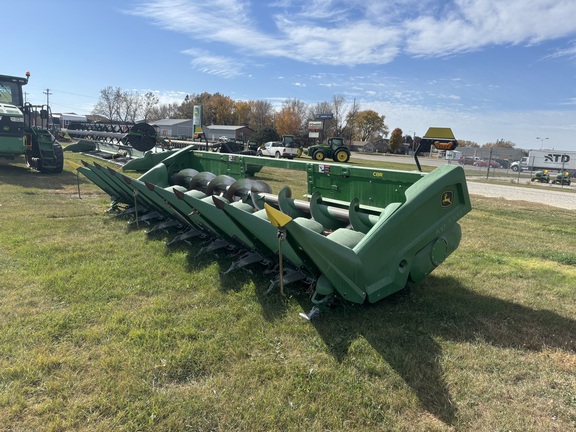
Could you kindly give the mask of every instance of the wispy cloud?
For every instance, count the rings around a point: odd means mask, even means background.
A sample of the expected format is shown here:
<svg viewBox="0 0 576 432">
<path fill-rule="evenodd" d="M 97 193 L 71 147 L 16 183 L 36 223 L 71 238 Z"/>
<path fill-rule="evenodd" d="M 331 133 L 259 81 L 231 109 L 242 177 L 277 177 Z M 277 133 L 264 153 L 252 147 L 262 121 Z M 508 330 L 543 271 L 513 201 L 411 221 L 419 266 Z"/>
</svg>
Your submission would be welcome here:
<svg viewBox="0 0 576 432">
<path fill-rule="evenodd" d="M 245 74 L 243 73 L 244 65 L 236 60 L 231 58 L 214 55 L 207 51 L 196 49 L 189 49 L 182 52 L 192 57 L 191 64 L 195 69 L 208 74 L 219 76 L 225 78 L 230 78 L 239 76 Z"/>
<path fill-rule="evenodd" d="M 205 57 L 206 62 L 193 61 L 193 66 L 203 71 L 226 77 L 234 77 L 239 73 L 225 72 L 226 59 L 220 55 L 223 51 L 232 52 L 240 58 L 285 58 L 313 64 L 343 64 L 351 66 L 365 64 L 386 64 L 400 55 L 421 56 L 453 55 L 495 45 L 528 45 L 576 34 L 576 3 L 572 0 L 509 0 L 503 3 L 490 0 L 451 0 L 444 2 L 425 0 L 281 0 L 265 5 L 254 0 L 213 0 L 208 7 L 194 0 L 149 0 L 140 3 L 127 13 L 139 16 L 162 28 L 186 35 L 214 54 Z M 267 8 L 263 15 L 262 8 Z"/>
<path fill-rule="evenodd" d="M 405 27 L 410 35 L 407 40 L 406 53 L 422 55 L 446 55 L 480 49 L 492 45 L 511 45 L 524 44 L 528 45 L 576 33 L 576 24 L 572 18 L 576 12 L 576 3 L 569 0 L 531 0 L 509 0 L 505 2 L 496 2 L 489 0 L 455 0 L 451 8 L 446 8 L 441 15 L 425 14 L 407 22 Z"/>
<path fill-rule="evenodd" d="M 572 42 L 572 45 L 566 48 L 556 50 L 554 53 L 547 56 L 543 59 L 555 58 L 566 57 L 572 58 L 576 58 L 576 42 Z"/>
</svg>

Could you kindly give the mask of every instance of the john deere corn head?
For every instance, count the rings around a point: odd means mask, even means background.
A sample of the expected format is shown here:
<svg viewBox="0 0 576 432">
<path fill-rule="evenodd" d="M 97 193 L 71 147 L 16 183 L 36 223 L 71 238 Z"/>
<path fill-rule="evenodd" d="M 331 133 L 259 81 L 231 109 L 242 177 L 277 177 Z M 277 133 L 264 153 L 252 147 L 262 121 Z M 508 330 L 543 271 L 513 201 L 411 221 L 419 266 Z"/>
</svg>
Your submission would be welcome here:
<svg viewBox="0 0 576 432">
<path fill-rule="evenodd" d="M 185 148 L 170 155 L 137 179 L 98 164 L 86 163 L 78 170 L 112 197 L 114 209 L 133 212 L 138 221 L 149 221 L 157 229 L 174 227 L 180 231 L 170 243 L 195 238 L 204 242 L 203 251 L 226 250 L 235 251 L 237 257 L 228 272 L 248 265 L 263 265 L 277 272 L 270 288 L 297 282 L 313 287 L 312 302 L 315 310 L 338 299 L 356 303 L 376 302 L 402 289 L 409 283 L 421 281 L 459 246 L 461 230 L 457 221 L 471 210 L 464 172 L 460 166 L 442 165 L 431 172 L 390 170 L 338 164 L 321 164 L 314 161 L 282 160 L 206 152 Z M 274 193 L 268 184 L 256 179 L 263 166 L 302 171 L 306 177 L 308 192 L 305 199 L 294 199 L 288 185 Z M 457 144 L 449 129 L 429 130 L 420 147 L 454 148 Z M 137 165 L 135 160 L 124 167 L 130 169 Z"/>
</svg>

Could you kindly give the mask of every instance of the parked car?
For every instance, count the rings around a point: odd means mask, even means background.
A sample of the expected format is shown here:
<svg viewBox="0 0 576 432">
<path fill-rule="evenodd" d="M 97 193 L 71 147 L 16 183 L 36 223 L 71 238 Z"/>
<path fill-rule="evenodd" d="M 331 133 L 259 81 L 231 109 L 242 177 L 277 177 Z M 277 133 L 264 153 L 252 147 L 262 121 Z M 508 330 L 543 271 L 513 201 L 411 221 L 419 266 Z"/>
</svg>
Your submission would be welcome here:
<svg viewBox="0 0 576 432">
<path fill-rule="evenodd" d="M 283 143 L 279 141 L 271 141 L 266 143 L 257 150 L 257 156 L 268 156 L 278 158 L 287 158 L 291 159 L 298 156 L 298 147 L 288 147 Z"/>
<path fill-rule="evenodd" d="M 478 160 L 473 163 L 474 166 L 483 167 L 488 167 L 489 163 L 491 168 L 500 168 L 501 166 L 499 163 L 494 160 L 486 161 L 488 160 Z"/>
<path fill-rule="evenodd" d="M 500 164 L 501 168 L 508 169 L 510 168 L 511 163 L 509 160 L 505 159 L 497 158 L 493 158 L 492 160 Z"/>
<path fill-rule="evenodd" d="M 473 165 L 473 163 L 480 159 L 476 157 L 463 156 L 459 158 L 458 161 L 461 165 Z"/>
</svg>

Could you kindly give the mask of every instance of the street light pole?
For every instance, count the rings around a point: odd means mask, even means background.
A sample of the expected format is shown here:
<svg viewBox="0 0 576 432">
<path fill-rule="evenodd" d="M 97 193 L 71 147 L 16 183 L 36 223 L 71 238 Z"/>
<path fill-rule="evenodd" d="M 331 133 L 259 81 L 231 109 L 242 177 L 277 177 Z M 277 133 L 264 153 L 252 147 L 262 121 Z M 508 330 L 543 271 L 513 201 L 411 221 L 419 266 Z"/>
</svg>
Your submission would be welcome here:
<svg viewBox="0 0 576 432">
<path fill-rule="evenodd" d="M 536 137 L 536 139 L 541 140 L 541 148 L 540 150 L 544 149 L 543 148 L 543 142 L 544 140 L 548 140 L 550 138 L 546 137 L 545 138 L 537 137 Z"/>
<path fill-rule="evenodd" d="M 412 134 L 412 142 L 410 146 L 410 150 L 414 151 L 415 149 L 415 131 L 407 131 Z"/>
</svg>

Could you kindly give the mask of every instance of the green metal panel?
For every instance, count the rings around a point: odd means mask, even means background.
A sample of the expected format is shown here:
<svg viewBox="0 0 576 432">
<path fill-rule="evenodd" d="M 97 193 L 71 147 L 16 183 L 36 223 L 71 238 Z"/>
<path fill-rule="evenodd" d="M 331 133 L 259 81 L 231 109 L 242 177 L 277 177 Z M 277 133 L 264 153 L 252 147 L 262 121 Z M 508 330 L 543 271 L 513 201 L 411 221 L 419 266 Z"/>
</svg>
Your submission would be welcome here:
<svg viewBox="0 0 576 432">
<path fill-rule="evenodd" d="M 24 121 L 22 112 L 17 108 L 13 106 L 3 104 L 0 108 L 0 157 L 6 157 L 11 159 L 15 156 L 21 155 L 25 153 L 24 138 L 23 139 Z"/>
<path fill-rule="evenodd" d="M 420 281 L 453 252 L 460 242 L 461 231 L 457 221 L 471 210 L 464 172 L 461 166 L 443 165 L 429 173 L 390 170 L 306 161 L 280 160 L 257 157 L 206 152 L 185 148 L 168 156 L 130 185 L 117 173 L 97 167 L 90 168 L 104 184 L 102 188 L 109 188 L 129 200 L 137 189 L 140 198 L 169 215 L 177 211 L 178 217 L 236 244 L 272 259 L 278 254 L 277 223 L 269 221 L 259 212 L 253 212 L 243 203 L 229 203 L 222 198 L 206 196 L 198 191 L 184 192 L 171 184 L 174 175 L 187 168 L 195 169 L 202 175 L 209 173 L 242 179 L 265 166 L 301 171 L 306 180 L 311 199 L 307 209 L 299 208 L 293 219 L 277 210 L 286 233 L 287 262 L 299 269 L 305 268 L 307 274 L 317 281 L 314 300 L 319 302 L 322 295 L 336 295 L 353 302 L 375 302 L 405 287 L 409 281 Z M 277 199 L 278 204 L 291 204 L 289 193 L 285 191 Z M 351 224 L 356 230 L 342 228 Z"/>
<path fill-rule="evenodd" d="M 463 169 L 459 166 L 443 165 L 406 190 L 404 204 L 394 206 L 394 212 L 385 212 L 378 221 L 353 248 L 343 237 L 320 235 L 292 221 L 286 223 L 287 239 L 304 262 L 314 262 L 311 273 L 322 274 L 321 289 L 325 292 L 335 291 L 344 298 L 356 302 L 364 302 L 364 295 L 372 303 L 403 288 L 409 280 L 418 281 L 444 260 L 458 245 L 460 238 L 457 221 L 471 210 Z"/>
<path fill-rule="evenodd" d="M 193 168 L 199 171 L 208 171 L 217 174 L 225 174 L 238 179 L 248 177 L 261 170 L 262 167 L 272 167 L 305 172 L 308 192 L 311 196 L 315 192 L 320 192 L 324 198 L 349 202 L 354 198 L 358 198 L 360 204 L 382 208 L 393 202 L 405 202 L 405 190 L 427 174 L 415 171 L 411 172 L 395 170 L 361 167 L 339 164 L 326 164 L 309 161 L 288 160 L 229 154 L 225 154 L 201 151 L 185 148 L 169 156 L 160 163 L 167 168 L 167 173 L 158 175 L 156 166 L 144 174 L 139 179 L 156 184 L 165 175 L 170 176 L 184 168 Z"/>
<path fill-rule="evenodd" d="M 214 201 L 219 201 L 225 213 L 229 216 L 231 220 L 250 240 L 263 255 L 267 256 L 271 259 L 277 259 L 279 251 L 279 244 L 277 236 L 277 228 L 272 225 L 268 220 L 260 216 L 257 216 L 252 213 L 247 212 L 240 207 L 229 203 L 219 197 L 214 197 Z M 302 263 L 297 255 L 289 244 L 283 245 L 283 258 L 288 259 L 295 269 L 299 269 L 302 265 Z"/>
<path fill-rule="evenodd" d="M 174 188 L 161 188 L 156 186 L 153 191 L 166 201 L 167 205 L 169 205 L 181 214 L 191 225 L 204 230 L 209 234 L 213 235 L 217 235 L 216 231 L 212 228 L 210 221 L 206 221 L 201 215 L 196 212 L 194 207 L 182 199 L 179 198 L 173 191 Z"/>
<path fill-rule="evenodd" d="M 4 136 L 0 133 L 0 157 L 7 157 L 11 159 L 15 156 L 23 155 L 25 153 L 25 149 L 22 137 L 16 137 Z"/>
<path fill-rule="evenodd" d="M 320 192 L 323 198 L 327 198 L 349 202 L 354 198 L 358 199 L 360 204 L 382 208 L 386 207 L 390 202 L 404 202 L 406 189 L 426 175 L 419 172 L 411 172 L 362 167 L 355 167 L 347 165 L 310 163 L 307 168 L 308 178 L 308 193 Z"/>
<path fill-rule="evenodd" d="M 184 195 L 184 200 L 192 207 L 197 210 L 200 214 L 213 228 L 222 238 L 234 244 L 242 246 L 250 250 L 255 250 L 255 246 L 251 241 L 231 220 L 227 214 L 216 207 L 211 196 L 201 199 L 196 198 L 190 195 Z"/>
</svg>

